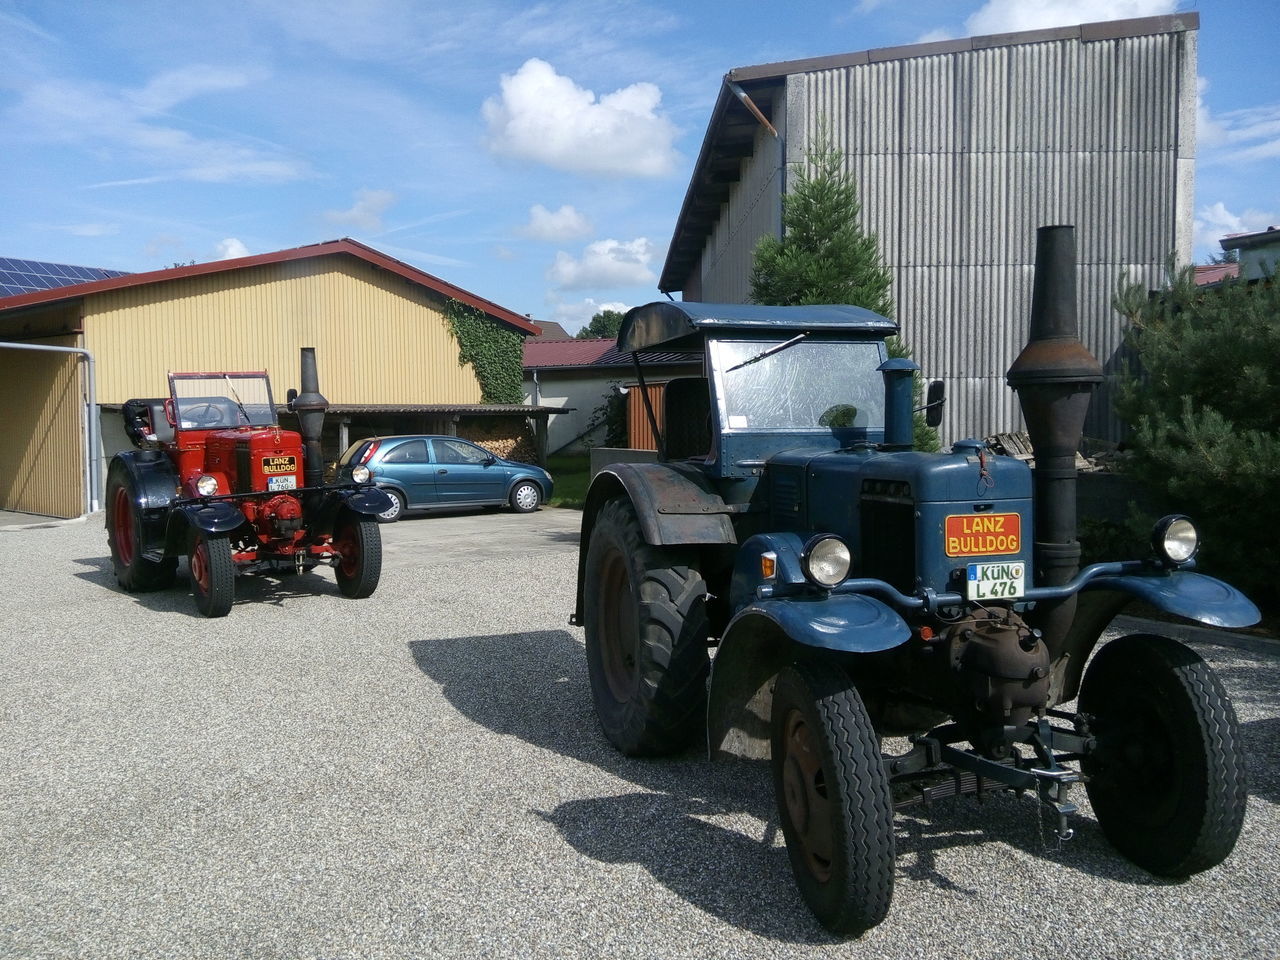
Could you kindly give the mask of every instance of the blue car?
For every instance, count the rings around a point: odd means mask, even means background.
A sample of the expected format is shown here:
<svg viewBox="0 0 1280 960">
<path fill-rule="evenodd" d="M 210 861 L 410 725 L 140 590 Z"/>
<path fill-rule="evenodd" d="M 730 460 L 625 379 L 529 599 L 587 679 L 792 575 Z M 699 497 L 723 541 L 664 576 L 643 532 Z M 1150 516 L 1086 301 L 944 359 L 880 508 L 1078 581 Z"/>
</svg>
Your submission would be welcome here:
<svg viewBox="0 0 1280 960">
<path fill-rule="evenodd" d="M 352 470 L 360 465 L 369 469 L 372 481 L 389 495 L 393 505 L 377 517 L 384 522 L 397 521 L 405 512 L 508 504 L 515 512 L 533 512 L 552 495 L 553 482 L 549 473 L 534 465 L 501 459 L 473 443 L 451 436 L 399 435 L 364 439 L 350 446 L 339 460 L 339 476 L 349 480 Z"/>
</svg>

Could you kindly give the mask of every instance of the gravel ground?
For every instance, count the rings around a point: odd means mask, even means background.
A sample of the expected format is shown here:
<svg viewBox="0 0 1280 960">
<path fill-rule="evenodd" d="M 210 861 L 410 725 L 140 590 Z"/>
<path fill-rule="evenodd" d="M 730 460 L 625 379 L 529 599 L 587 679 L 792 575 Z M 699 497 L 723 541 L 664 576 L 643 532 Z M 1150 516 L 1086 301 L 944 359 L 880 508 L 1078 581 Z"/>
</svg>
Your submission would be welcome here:
<svg viewBox="0 0 1280 960">
<path fill-rule="evenodd" d="M 115 590 L 100 519 L 46 529 L 0 530 L 5 631 L 0 665 L 0 957 L 838 957 L 1275 958 L 1280 952 L 1280 694 L 1280 659 L 1262 646 L 1195 643 L 1232 692 L 1250 755 L 1252 796 L 1241 842 L 1226 864 L 1181 884 L 1152 879 L 1111 852 L 1085 805 L 1074 839 L 1059 849 L 1045 817 L 1029 799 L 954 800 L 898 817 L 897 893 L 889 920 L 857 941 L 836 942 L 814 924 L 795 892 L 763 771 L 746 764 L 710 765 L 695 755 L 645 763 L 611 751 L 594 723 L 579 629 L 567 627 L 576 560 L 576 514 L 548 509 L 528 518 L 502 514 L 408 521 L 385 528 L 389 561 L 375 598 L 351 602 L 338 595 L 330 573 L 239 581 L 242 599 L 224 621 L 204 621 L 182 588 L 134 597 Z M 507 532 L 545 527 L 532 548 Z"/>
</svg>

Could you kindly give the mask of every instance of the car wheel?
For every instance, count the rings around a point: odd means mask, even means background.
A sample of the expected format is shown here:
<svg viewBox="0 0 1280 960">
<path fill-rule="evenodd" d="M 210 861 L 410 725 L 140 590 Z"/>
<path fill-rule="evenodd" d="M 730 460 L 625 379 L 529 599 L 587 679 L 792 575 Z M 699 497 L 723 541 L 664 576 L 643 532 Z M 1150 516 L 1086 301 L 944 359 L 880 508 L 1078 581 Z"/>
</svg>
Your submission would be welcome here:
<svg viewBox="0 0 1280 960">
<path fill-rule="evenodd" d="M 371 517 L 344 511 L 335 526 L 333 537 L 333 545 L 337 558 L 335 573 L 340 592 L 348 598 L 361 599 L 371 595 L 379 584 L 382 561 L 381 536 L 377 524 Z"/>
<path fill-rule="evenodd" d="M 1079 712 L 1086 715 L 1098 748 L 1081 759 L 1087 791 L 1100 827 L 1113 846 L 1135 864 L 1159 876 L 1184 877 L 1217 865 L 1229 855 L 1240 833 L 1247 801 L 1247 786 L 1236 715 L 1226 692 L 1212 670 L 1194 651 L 1167 637 L 1141 634 L 1122 637 L 1105 645 L 1090 662 L 1080 689 Z"/>
<path fill-rule="evenodd" d="M 189 560 L 192 589 L 197 608 L 205 617 L 212 618 L 228 615 L 234 601 L 235 583 L 236 574 L 230 541 L 226 536 L 208 534 L 203 531 L 194 530 L 191 536 Z"/>
<path fill-rule="evenodd" d="M 512 491 L 509 500 L 511 507 L 515 512 L 526 513 L 535 511 L 541 503 L 541 493 L 539 487 L 531 481 L 520 481 Z"/>
<path fill-rule="evenodd" d="M 877 738 L 857 689 L 839 665 L 818 663 L 793 664 L 779 675 L 773 698 L 771 760 L 778 812 L 794 874 L 803 899 L 825 928 L 840 935 L 856 935 L 883 921 L 893 896 L 895 860 L 894 805 Z"/>
<path fill-rule="evenodd" d="M 141 520 L 136 507 L 138 495 L 131 478 L 122 471 L 112 473 L 108 481 L 105 498 L 107 535 L 115 575 L 120 587 L 128 592 L 144 592 L 168 588 L 175 582 L 177 557 L 168 557 L 156 562 L 142 557 L 143 538 Z"/>
<path fill-rule="evenodd" d="M 705 607 L 706 586 L 691 557 L 684 552 L 646 544 L 633 507 L 624 497 L 609 501 L 600 511 L 592 531 L 586 560 L 584 625 L 588 669 L 596 711 L 607 738 L 625 755 L 658 755 L 683 749 L 703 723 L 708 658 L 706 645 L 708 625 Z"/>
<path fill-rule="evenodd" d="M 391 500 L 391 506 L 377 515 L 379 521 L 385 523 L 395 522 L 401 518 L 406 508 L 406 502 L 404 496 L 396 490 L 389 488 L 381 488 Z"/>
</svg>

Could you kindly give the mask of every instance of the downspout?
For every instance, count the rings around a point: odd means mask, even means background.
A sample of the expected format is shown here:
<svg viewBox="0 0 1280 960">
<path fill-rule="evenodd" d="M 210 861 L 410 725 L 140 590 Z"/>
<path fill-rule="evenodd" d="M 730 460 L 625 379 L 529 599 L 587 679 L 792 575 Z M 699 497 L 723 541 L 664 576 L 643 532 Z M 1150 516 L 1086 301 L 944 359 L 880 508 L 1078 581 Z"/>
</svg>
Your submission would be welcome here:
<svg viewBox="0 0 1280 960">
<path fill-rule="evenodd" d="M 100 506 L 101 475 L 100 456 L 101 445 L 99 415 L 97 402 L 94 358 L 90 351 L 80 348 L 8 342 L 0 342 L 0 349 L 11 349 L 70 354 L 74 354 L 87 366 L 87 395 L 84 415 L 86 423 L 86 461 L 87 467 L 86 514 L 96 512 Z"/>
</svg>

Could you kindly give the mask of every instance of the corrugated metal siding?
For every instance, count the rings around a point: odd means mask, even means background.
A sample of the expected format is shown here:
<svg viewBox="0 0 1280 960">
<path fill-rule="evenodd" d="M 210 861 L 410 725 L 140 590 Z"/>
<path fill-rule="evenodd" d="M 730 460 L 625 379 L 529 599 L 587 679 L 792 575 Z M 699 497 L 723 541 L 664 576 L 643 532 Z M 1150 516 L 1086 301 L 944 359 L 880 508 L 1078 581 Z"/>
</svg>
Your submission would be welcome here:
<svg viewBox="0 0 1280 960">
<path fill-rule="evenodd" d="M 633 385 L 629 391 L 627 408 L 629 445 L 631 449 L 657 450 L 657 444 L 638 385 Z M 653 408 L 655 419 L 660 425 L 663 421 L 664 405 L 663 407 L 665 383 L 646 383 L 645 389 Z"/>
<path fill-rule="evenodd" d="M 85 298 L 84 309 L 86 343 L 97 357 L 99 402 L 116 404 L 132 397 L 167 394 L 166 372 L 174 370 L 268 370 L 279 401 L 288 387 L 299 385 L 299 346 L 316 346 L 321 391 L 332 403 L 477 403 L 482 397 L 472 368 L 458 365 L 458 347 L 443 318 L 441 300 L 415 284 L 350 257 L 333 255 L 118 290 Z"/>
<path fill-rule="evenodd" d="M 84 513 L 84 399 L 78 360 L 74 355 L 0 349 L 0 410 L 4 410 L 4 442 L 0 444 L 0 509 L 70 518 Z M 25 342 L 67 347 L 79 346 L 75 335 Z"/>
<path fill-rule="evenodd" d="M 948 380 L 948 403 L 942 431 L 944 441 L 1021 427 L 1016 399 L 1004 384 L 1004 372 L 1023 346 L 1028 328 L 1036 227 L 1066 222 L 1077 227 L 1081 337 L 1111 374 L 1119 367 L 1122 330 L 1109 302 L 1122 273 L 1155 287 L 1168 254 L 1189 258 L 1196 48 L 1195 32 L 1178 32 L 1089 42 L 1071 39 L 984 48 L 791 75 L 787 79 L 787 166 L 790 185 L 807 144 L 821 128 L 846 158 L 847 169 L 859 185 L 864 228 L 877 234 L 883 256 L 895 275 L 894 296 L 905 339 L 928 376 Z M 1109 409 L 1110 383 L 1100 391 L 1085 429 L 1090 436 L 1118 439 L 1122 428 Z M 704 255 L 703 299 L 746 300 L 744 288 L 726 282 L 713 290 L 705 283 L 709 253 Z M 731 255 L 749 268 L 751 239 L 737 233 Z M 730 277 L 729 250 L 716 249 L 715 273 Z M 743 184 L 758 166 L 775 161 L 761 155 L 744 161 Z"/>
</svg>

